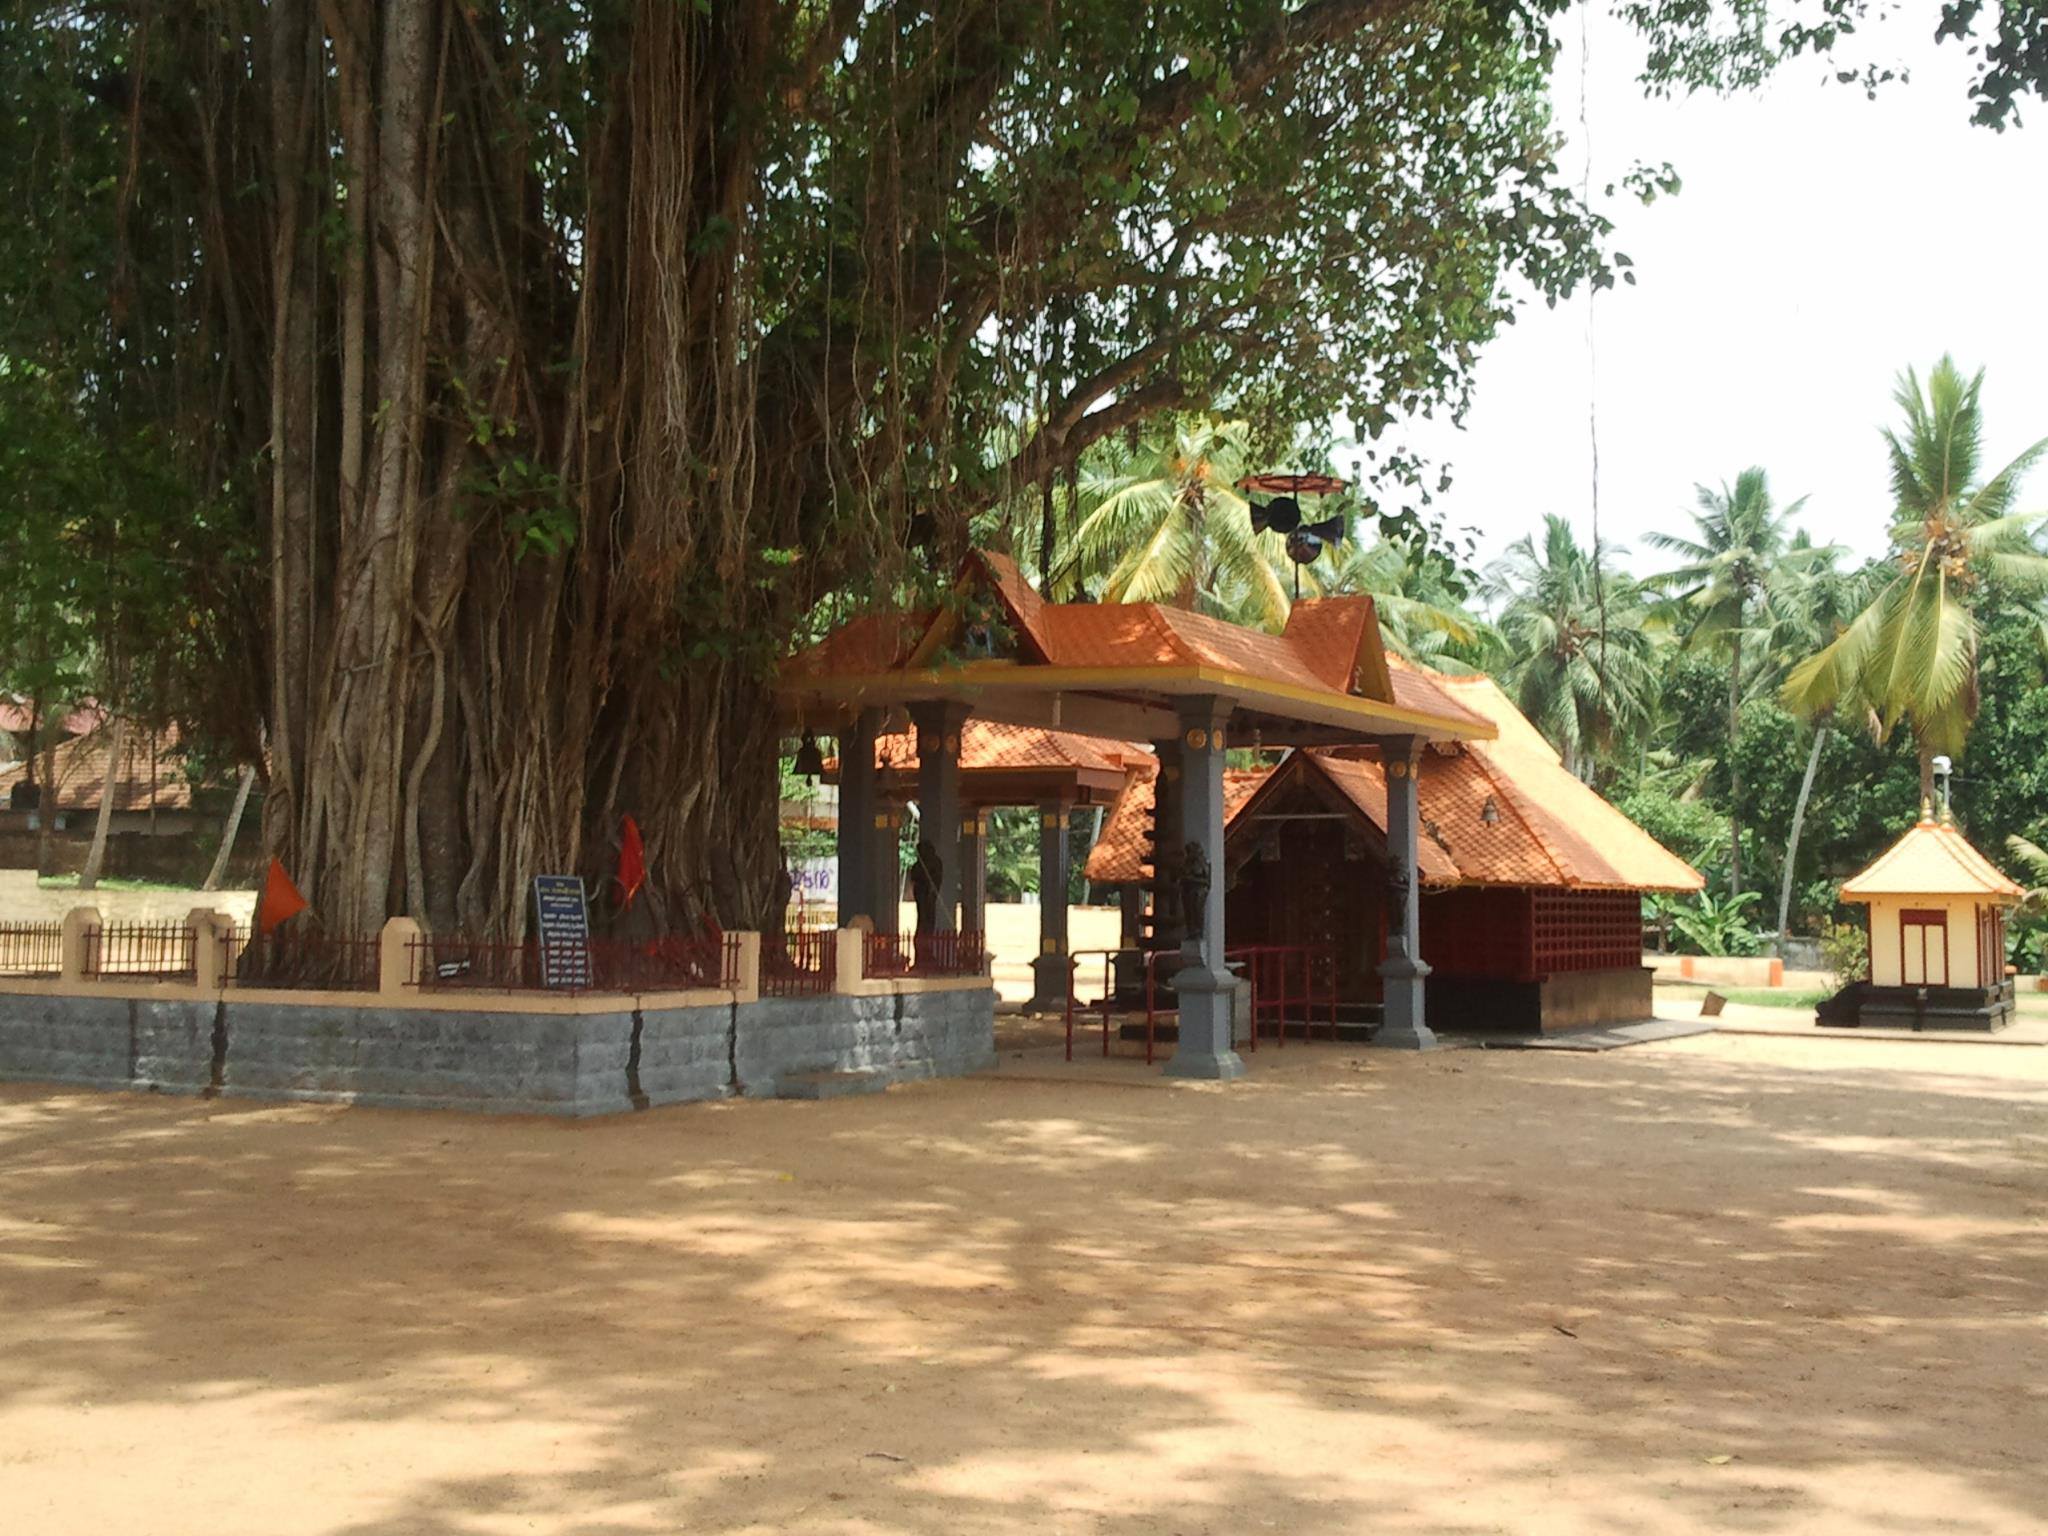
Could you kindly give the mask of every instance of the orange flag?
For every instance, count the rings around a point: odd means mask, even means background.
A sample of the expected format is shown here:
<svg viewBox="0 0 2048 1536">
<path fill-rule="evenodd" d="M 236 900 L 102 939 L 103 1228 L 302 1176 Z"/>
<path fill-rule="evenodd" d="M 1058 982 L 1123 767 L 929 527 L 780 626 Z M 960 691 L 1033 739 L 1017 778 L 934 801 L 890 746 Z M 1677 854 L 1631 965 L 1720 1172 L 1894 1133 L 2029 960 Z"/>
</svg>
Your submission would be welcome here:
<svg viewBox="0 0 2048 1536">
<path fill-rule="evenodd" d="M 257 922 L 260 933 L 267 936 L 288 919 L 307 909 L 308 903 L 277 859 L 273 858 L 270 864 L 263 893 L 258 905 Z"/>
<path fill-rule="evenodd" d="M 616 878 L 621 890 L 621 910 L 629 910 L 638 892 L 646 883 L 646 870 L 643 839 L 634 817 L 629 814 L 623 820 L 621 846 Z"/>
</svg>

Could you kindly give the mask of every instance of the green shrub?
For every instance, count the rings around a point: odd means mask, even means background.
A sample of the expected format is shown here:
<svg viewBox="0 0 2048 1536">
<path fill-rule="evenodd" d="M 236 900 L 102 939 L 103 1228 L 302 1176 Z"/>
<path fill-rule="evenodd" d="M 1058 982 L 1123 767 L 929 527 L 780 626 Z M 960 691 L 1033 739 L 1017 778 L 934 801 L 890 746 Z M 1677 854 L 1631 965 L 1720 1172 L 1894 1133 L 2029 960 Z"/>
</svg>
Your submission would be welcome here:
<svg viewBox="0 0 2048 1536">
<path fill-rule="evenodd" d="M 1860 923 L 1831 921 L 1823 925 L 1820 937 L 1820 948 L 1823 966 L 1832 976 L 1838 987 L 1867 977 L 1869 956 L 1867 931 Z"/>
</svg>

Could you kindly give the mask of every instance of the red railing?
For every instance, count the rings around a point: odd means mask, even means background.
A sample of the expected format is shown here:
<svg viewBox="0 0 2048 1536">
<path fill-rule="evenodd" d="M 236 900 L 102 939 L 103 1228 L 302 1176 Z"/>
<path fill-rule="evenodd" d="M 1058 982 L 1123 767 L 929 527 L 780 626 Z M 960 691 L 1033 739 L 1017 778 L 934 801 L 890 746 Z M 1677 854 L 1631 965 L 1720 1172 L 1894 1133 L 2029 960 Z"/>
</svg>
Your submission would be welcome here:
<svg viewBox="0 0 2048 1536">
<path fill-rule="evenodd" d="M 869 977 L 914 975 L 921 976 L 972 976 L 986 974 L 985 935 L 978 931 L 938 932 L 915 935 L 868 933 L 863 940 L 863 975 Z"/>
<path fill-rule="evenodd" d="M 183 923 L 114 923 L 86 929 L 84 949 L 84 975 L 92 978 L 125 977 L 182 978 L 196 973 L 196 938 L 193 930 Z"/>
<path fill-rule="evenodd" d="M 760 995 L 778 997 L 821 995 L 831 993 L 836 981 L 837 935 L 833 930 L 793 930 L 776 938 L 764 938 L 760 977 Z"/>
<path fill-rule="evenodd" d="M 1145 952 L 1132 949 L 1076 951 L 1071 955 L 1065 1014 L 1066 1060 L 1072 1061 L 1077 991 L 1075 977 L 1082 956 L 1101 956 L 1104 963 L 1103 996 L 1092 1006 L 1100 1008 L 1102 1020 L 1102 1055 L 1110 1055 L 1111 1021 L 1115 1010 L 1116 990 L 1115 963 L 1120 956 L 1141 956 L 1144 975 L 1146 1063 L 1151 1065 L 1155 1061 L 1157 1025 L 1162 1018 L 1176 1014 L 1177 1010 L 1160 1007 L 1157 983 L 1158 968 L 1163 961 L 1178 967 L 1184 964 L 1182 952 L 1176 949 Z"/>
<path fill-rule="evenodd" d="M 380 942 L 378 938 L 336 937 L 316 930 L 285 927 L 267 935 L 241 930 L 223 938 L 226 979 L 236 986 L 349 991 L 376 991 L 380 983 Z"/>
<path fill-rule="evenodd" d="M 0 923 L 0 975 L 19 977 L 58 976 L 62 968 L 62 924 L 57 922 L 37 923 Z"/>
<path fill-rule="evenodd" d="M 1329 946 L 1293 945 L 1257 945 L 1225 950 L 1226 965 L 1241 964 L 1251 985 L 1251 1015 L 1250 1048 L 1257 1050 L 1263 1022 L 1271 1021 L 1277 1044 L 1284 1047 L 1289 1020 L 1298 1021 L 1304 1038 L 1311 1038 L 1316 1024 L 1315 1011 L 1322 1010 L 1330 1039 L 1337 1039 L 1337 988 L 1334 950 Z"/>
<path fill-rule="evenodd" d="M 629 993 L 733 987 L 739 979 L 739 936 L 709 934 L 637 940 L 592 940 L 587 948 L 587 965 L 578 965 L 576 956 L 555 955 L 553 987 L 537 942 L 498 943 L 450 935 L 424 936 L 408 944 L 412 984 L 428 990 L 556 991 Z M 572 978 L 566 985 L 559 980 L 565 974 Z"/>
</svg>

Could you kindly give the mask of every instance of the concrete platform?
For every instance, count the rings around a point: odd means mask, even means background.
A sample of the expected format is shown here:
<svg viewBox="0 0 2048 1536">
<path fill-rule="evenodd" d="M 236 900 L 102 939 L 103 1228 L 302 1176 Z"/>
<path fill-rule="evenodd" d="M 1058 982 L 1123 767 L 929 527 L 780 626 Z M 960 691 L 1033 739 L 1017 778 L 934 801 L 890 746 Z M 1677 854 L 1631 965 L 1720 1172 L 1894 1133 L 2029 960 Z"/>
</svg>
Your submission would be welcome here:
<svg viewBox="0 0 2048 1536">
<path fill-rule="evenodd" d="M 1629 1024 L 1600 1026 L 1556 1032 L 1540 1036 L 1491 1036 L 1476 1038 L 1483 1049 L 1496 1050 L 1544 1049 L 1589 1052 L 1601 1052 L 1629 1046 L 1690 1037 L 1713 1032 L 1718 1027 L 1715 1021 L 1693 1020 L 1648 1019 Z"/>
</svg>

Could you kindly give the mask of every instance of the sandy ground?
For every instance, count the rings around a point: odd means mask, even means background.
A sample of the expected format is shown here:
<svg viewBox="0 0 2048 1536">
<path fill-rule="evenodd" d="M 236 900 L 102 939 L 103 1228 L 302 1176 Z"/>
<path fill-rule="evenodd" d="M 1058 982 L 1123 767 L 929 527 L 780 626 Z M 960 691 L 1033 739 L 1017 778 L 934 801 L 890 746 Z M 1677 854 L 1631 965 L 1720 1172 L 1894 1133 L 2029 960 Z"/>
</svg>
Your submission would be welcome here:
<svg viewBox="0 0 2048 1536">
<path fill-rule="evenodd" d="M 56 921 L 76 906 L 96 906 L 112 922 L 151 922 L 183 919 L 193 908 L 202 906 L 228 914 L 246 925 L 254 909 L 257 894 L 252 890 L 205 892 L 167 888 L 134 889 L 108 885 L 91 892 L 79 892 L 75 887 L 40 884 L 33 870 L 0 869 L 0 921 Z"/>
<path fill-rule="evenodd" d="M 482 1536 L 486 1533 L 1218 1533 L 2023 1533 L 2048 1524 L 2041 1441 L 2048 1424 L 2048 1051 L 1716 1035 L 1599 1055 L 1454 1051 L 1414 1057 L 1327 1045 L 1258 1052 L 1248 1083 L 1169 1086 L 1140 1066 L 1007 1051 L 1001 1073 L 840 1102 L 685 1106 L 591 1124 L 0 1089 L 0 1531 Z"/>
</svg>

